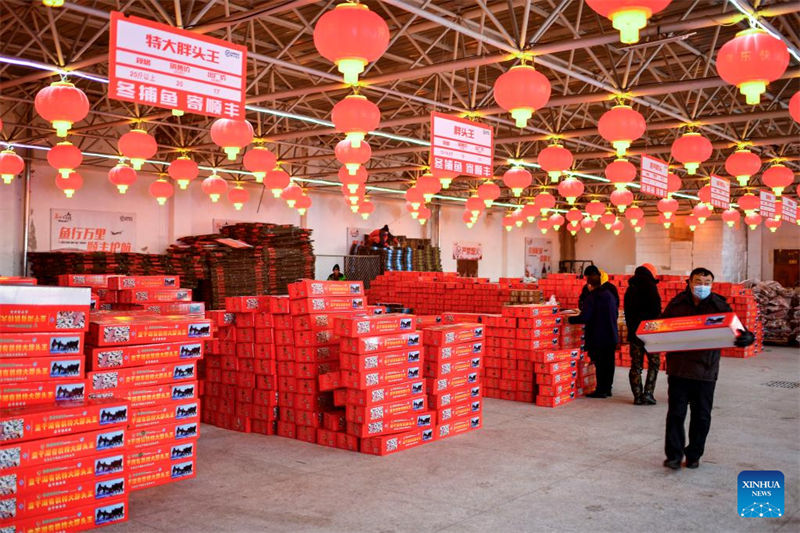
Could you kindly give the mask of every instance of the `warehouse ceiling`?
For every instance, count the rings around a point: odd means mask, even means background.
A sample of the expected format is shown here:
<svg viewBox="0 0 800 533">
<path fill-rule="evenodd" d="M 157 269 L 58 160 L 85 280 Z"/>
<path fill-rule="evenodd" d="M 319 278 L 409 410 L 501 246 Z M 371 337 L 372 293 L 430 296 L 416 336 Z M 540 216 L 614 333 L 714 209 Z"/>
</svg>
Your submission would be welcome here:
<svg viewBox="0 0 800 533">
<path fill-rule="evenodd" d="M 495 175 L 502 176 L 510 159 L 530 161 L 556 136 L 575 154 L 575 170 L 590 176 L 602 176 L 605 165 L 614 159 L 613 148 L 597 134 L 596 124 L 601 114 L 615 104 L 615 95 L 626 94 L 647 120 L 648 130 L 629 150 L 635 164 L 642 152 L 668 160 L 671 142 L 692 124 L 712 141 L 715 151 L 696 176 L 687 176 L 682 168 L 674 170 L 683 178 L 683 192 L 690 195 L 707 182 L 709 173 L 725 174 L 723 161 L 740 142 L 749 142 L 765 161 L 781 156 L 797 172 L 800 167 L 800 126 L 791 119 L 787 109 L 790 96 L 800 88 L 800 2 L 676 1 L 652 18 L 637 44 L 624 46 L 608 20 L 597 15 L 581 0 L 450 0 L 388 0 L 363 2 L 387 21 L 392 35 L 388 51 L 363 74 L 361 92 L 378 105 L 382 111 L 381 134 L 367 137 L 373 151 L 369 183 L 399 189 L 407 187 L 427 164 L 431 110 L 478 118 L 495 126 L 496 150 Z M 59 76 L 54 67 L 73 72 L 68 78 L 86 92 L 93 107 L 87 119 L 75 127 L 69 139 L 85 152 L 117 154 L 117 140 L 135 120 L 142 121 L 160 144 L 156 159 L 167 162 L 188 148 L 196 160 L 210 167 L 241 169 L 240 163 L 229 163 L 207 135 L 212 119 L 198 115 L 175 117 L 162 109 L 145 107 L 106 98 L 109 11 L 115 10 L 236 42 L 248 47 L 248 119 L 294 177 L 334 179 L 339 166 L 332 149 L 342 136 L 326 125 L 333 105 L 352 91 L 342 81 L 336 67 L 317 53 L 312 38 L 314 24 L 335 2 L 312 1 L 180 0 L 78 0 L 50 9 L 37 0 L 4 0 L 0 9 L 1 60 L 0 65 L 0 103 L 4 125 L 0 136 L 10 143 L 49 146 L 58 142 L 50 127 L 32 108 L 36 92 Z M 748 106 L 736 88 L 718 78 L 714 62 L 717 50 L 748 24 L 747 12 L 786 41 L 793 56 L 783 78 L 771 83 L 759 106 Z M 494 101 L 492 87 L 496 78 L 519 61 L 520 52 L 527 52 L 552 84 L 552 98 L 522 130 Z M 584 201 L 611 193 L 609 184 L 586 177 Z M 467 196 L 479 183 L 460 177 L 448 193 Z M 525 192 L 530 197 L 549 185 L 545 172 L 535 170 L 536 184 Z M 109 168 L 116 161 L 92 156 L 83 163 Z M 164 173 L 163 165 L 146 164 L 143 172 Z M 733 181 L 734 197 L 744 192 Z M 683 200 L 684 212 L 694 202 Z"/>
</svg>

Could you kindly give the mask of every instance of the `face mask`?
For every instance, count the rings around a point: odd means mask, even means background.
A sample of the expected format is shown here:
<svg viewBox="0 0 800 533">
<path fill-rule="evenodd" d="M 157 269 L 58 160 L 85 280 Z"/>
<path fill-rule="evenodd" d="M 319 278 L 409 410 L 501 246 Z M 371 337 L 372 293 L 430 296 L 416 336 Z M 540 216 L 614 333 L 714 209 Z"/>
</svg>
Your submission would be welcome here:
<svg viewBox="0 0 800 533">
<path fill-rule="evenodd" d="M 710 296 L 711 292 L 711 286 L 702 285 L 698 285 L 693 287 L 692 292 L 698 299 L 702 300 Z"/>
</svg>

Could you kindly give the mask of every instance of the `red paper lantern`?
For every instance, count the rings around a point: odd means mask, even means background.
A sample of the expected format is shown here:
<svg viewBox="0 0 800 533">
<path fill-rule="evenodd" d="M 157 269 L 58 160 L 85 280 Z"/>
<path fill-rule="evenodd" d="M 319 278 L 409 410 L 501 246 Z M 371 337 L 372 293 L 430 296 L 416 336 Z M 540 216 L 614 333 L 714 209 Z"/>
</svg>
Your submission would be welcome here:
<svg viewBox="0 0 800 533">
<path fill-rule="evenodd" d="M 610 200 L 612 204 L 616 206 L 620 213 L 624 213 L 626 209 L 633 201 L 633 194 L 629 191 L 625 189 L 619 189 L 612 192 L 610 196 Z"/>
<path fill-rule="evenodd" d="M 543 233 L 541 234 L 546 234 L 549 229 L 551 229 L 551 223 L 549 219 L 539 219 L 537 222 L 537 228 Z"/>
<path fill-rule="evenodd" d="M 424 199 L 426 203 L 431 201 L 434 195 L 439 193 L 441 190 L 441 182 L 430 173 L 425 173 L 417 179 L 416 186 L 423 194 Z"/>
<path fill-rule="evenodd" d="M 81 165 L 83 156 L 80 150 L 67 140 L 59 143 L 48 151 L 47 155 L 47 159 L 50 166 L 58 170 L 62 177 L 65 178 L 73 171 Z"/>
<path fill-rule="evenodd" d="M 472 213 L 468 211 L 465 210 L 463 214 L 462 215 L 462 220 L 465 224 L 467 227 L 471 229 L 473 227 L 477 217 L 473 217 Z"/>
<path fill-rule="evenodd" d="M 503 182 L 512 192 L 515 197 L 519 197 L 525 188 L 529 187 L 531 184 L 533 179 L 531 173 L 525 169 L 520 167 L 512 167 L 503 174 Z"/>
<path fill-rule="evenodd" d="M 40 90 L 36 95 L 34 103 L 36 111 L 42 118 L 51 123 L 58 137 L 66 137 L 68 131 L 74 123 L 81 121 L 89 114 L 89 102 L 84 92 L 69 82 L 57 81 Z"/>
<path fill-rule="evenodd" d="M 421 190 L 419 190 L 415 185 L 406 190 L 405 195 L 406 200 L 413 206 L 415 211 L 418 211 L 420 207 L 424 204 L 424 196 Z"/>
<path fill-rule="evenodd" d="M 620 32 L 620 42 L 627 44 L 639 42 L 639 31 L 645 27 L 652 15 L 661 11 L 668 6 L 671 0 L 585 0 L 590 8 L 602 16 L 612 21 L 613 28 Z"/>
<path fill-rule="evenodd" d="M 547 192 L 543 192 L 534 198 L 534 202 L 537 208 L 541 210 L 542 215 L 546 215 L 549 210 L 554 208 L 556 204 L 556 200 L 554 196 Z"/>
<path fill-rule="evenodd" d="M 723 211 L 721 215 L 722 219 L 728 226 L 732 228 L 740 221 L 741 217 L 739 211 L 734 208 L 730 208 L 724 211 Z"/>
<path fill-rule="evenodd" d="M 338 5 L 321 16 L 314 27 L 313 38 L 316 49 L 324 57 L 335 64 L 343 75 L 344 83 L 352 85 L 358 83 L 358 76 L 367 64 L 380 58 L 386 50 L 390 39 L 389 28 L 385 21 L 363 4 L 347 2 Z"/>
<path fill-rule="evenodd" d="M 566 199 L 569 205 L 573 205 L 577 197 L 581 196 L 584 191 L 584 186 L 581 181 L 573 177 L 569 177 L 560 183 L 558 187 L 559 194 Z"/>
<path fill-rule="evenodd" d="M 572 236 L 574 237 L 580 230 L 580 223 L 579 221 L 577 222 L 569 222 L 567 225 L 567 229 Z"/>
<path fill-rule="evenodd" d="M 339 142 L 335 148 L 335 153 L 337 160 L 343 164 L 351 175 L 355 174 L 360 166 L 366 163 L 371 158 L 371 148 L 367 142 L 361 142 L 359 147 L 354 147 L 349 140 L 346 139 Z"/>
<path fill-rule="evenodd" d="M 484 203 L 487 208 L 491 207 L 494 201 L 500 197 L 501 193 L 500 187 L 492 181 L 487 181 L 479 186 L 477 190 L 477 195 Z"/>
<path fill-rule="evenodd" d="M 505 215 L 502 220 L 502 224 L 506 231 L 511 231 L 515 225 L 515 221 L 516 221 L 515 217 L 512 215 Z"/>
<path fill-rule="evenodd" d="M 176 181 L 181 190 L 186 190 L 190 182 L 197 178 L 199 171 L 198 164 L 186 156 L 181 156 L 169 163 L 168 172 L 169 177 Z"/>
<path fill-rule="evenodd" d="M 304 195 L 304 193 L 301 187 L 294 183 L 290 183 L 281 193 L 281 197 L 287 204 L 288 208 L 294 208 L 296 205 L 300 197 Z"/>
<path fill-rule="evenodd" d="M 682 163 L 689 175 L 695 174 L 700 164 L 711 156 L 713 149 L 711 142 L 699 133 L 695 132 L 688 132 L 675 140 L 671 147 L 671 154 L 674 159 Z"/>
<path fill-rule="evenodd" d="M 632 226 L 636 226 L 640 220 L 644 219 L 644 212 L 640 207 L 634 206 L 629 208 L 625 214 L 626 219 L 630 222 Z"/>
<path fill-rule="evenodd" d="M 264 185 L 273 193 L 273 197 L 277 199 L 281 197 L 283 190 L 291 184 L 291 178 L 288 173 L 279 168 L 275 168 L 272 170 L 267 172 Z"/>
<path fill-rule="evenodd" d="M 711 206 L 711 185 L 705 185 L 699 189 L 697 195 L 701 203 Z"/>
<path fill-rule="evenodd" d="M 745 95 L 747 104 L 755 105 L 760 103 L 760 97 L 766 90 L 767 84 L 780 78 L 785 72 L 789 62 L 789 54 L 786 44 L 781 40 L 758 28 L 750 28 L 737 33 L 735 37 L 723 45 L 718 51 L 716 66 L 720 77 L 727 82 L 738 87 L 741 93 Z"/>
<path fill-rule="evenodd" d="M 612 213 L 603 213 L 599 218 L 599 222 L 604 226 L 606 230 L 611 230 L 613 224 L 617 221 L 617 217 Z"/>
<path fill-rule="evenodd" d="M 700 224 L 703 224 L 711 215 L 711 209 L 707 205 L 703 204 L 698 204 L 693 208 L 692 212 L 697 219 Z"/>
<path fill-rule="evenodd" d="M 167 199 L 173 196 L 174 192 L 174 186 L 163 178 L 160 178 L 150 184 L 148 188 L 149 194 L 156 199 L 157 203 L 162 206 L 166 203 Z"/>
<path fill-rule="evenodd" d="M 76 191 L 82 188 L 83 184 L 83 177 L 78 173 L 73 171 L 65 178 L 61 178 L 60 176 L 56 176 L 56 184 L 64 193 L 67 198 L 72 198 Z"/>
<path fill-rule="evenodd" d="M 617 157 L 623 157 L 633 141 L 640 138 L 646 132 L 646 125 L 644 117 L 637 111 L 631 107 L 626 105 L 618 105 L 603 114 L 598 122 L 598 131 L 603 138 L 611 143 L 616 150 Z"/>
<path fill-rule="evenodd" d="M 528 222 L 531 223 L 541 214 L 541 209 L 534 203 L 526 203 L 519 212 L 520 217 L 527 219 Z"/>
<path fill-rule="evenodd" d="M 689 227 L 690 231 L 694 232 L 700 224 L 699 220 L 697 218 L 694 214 L 690 214 L 685 217 L 685 221 L 687 226 Z"/>
<path fill-rule="evenodd" d="M 524 219 L 522 215 L 521 209 L 517 209 L 512 215 L 514 218 L 514 222 L 515 226 L 519 228 L 522 227 L 523 223 L 524 223 Z"/>
<path fill-rule="evenodd" d="M 275 168 L 277 161 L 276 155 L 263 146 L 257 145 L 246 152 L 243 158 L 243 165 L 245 169 L 253 174 L 257 183 L 263 183 L 267 173 L 271 171 Z"/>
<path fill-rule="evenodd" d="M 312 203 L 312 199 L 307 194 L 301 194 L 297 199 L 295 203 L 295 207 L 300 215 L 304 216 L 309 208 L 311 207 Z"/>
<path fill-rule="evenodd" d="M 614 234 L 618 236 L 624 229 L 624 225 L 623 222 L 617 219 L 613 224 L 611 228 Z"/>
<path fill-rule="evenodd" d="M 216 174 L 213 174 L 203 180 L 201 184 L 201 188 L 204 193 L 208 195 L 212 203 L 216 203 L 222 195 L 226 193 L 228 188 L 227 183 L 225 180 Z"/>
<path fill-rule="evenodd" d="M 129 159 L 134 170 L 140 170 L 145 160 L 149 159 L 156 154 L 158 147 L 155 138 L 142 129 L 134 129 L 120 137 L 118 144 L 118 149 L 123 156 Z"/>
<path fill-rule="evenodd" d="M 624 190 L 626 186 L 635 180 L 637 172 L 635 166 L 626 159 L 617 159 L 606 166 L 604 173 L 606 178 L 614 184 L 617 190 Z"/>
<path fill-rule="evenodd" d="M 254 133 L 252 126 L 247 120 L 239 119 L 217 118 L 212 125 L 210 132 L 212 140 L 216 145 L 220 146 L 227 155 L 228 160 L 235 160 L 239 152 L 245 147 L 253 141 Z"/>
<path fill-rule="evenodd" d="M 356 172 L 351 175 L 348 171 L 346 167 L 339 167 L 338 176 L 340 181 L 347 189 L 349 193 L 354 193 L 358 190 L 359 186 L 364 185 L 368 179 L 368 172 L 364 167 L 359 166 Z"/>
<path fill-rule="evenodd" d="M 419 208 L 417 219 L 420 224 L 424 226 L 429 219 L 431 218 L 432 214 L 431 210 L 427 207 L 423 205 Z"/>
<path fill-rule="evenodd" d="M 137 181 L 137 174 L 135 170 L 129 166 L 123 163 L 119 163 L 108 172 L 108 178 L 111 183 L 116 186 L 120 194 L 125 194 L 130 186 Z"/>
<path fill-rule="evenodd" d="M 794 174 L 792 170 L 781 164 L 776 164 L 767 169 L 762 176 L 762 181 L 764 185 L 771 188 L 777 197 L 781 196 L 784 189 L 790 186 L 794 180 Z"/>
<path fill-rule="evenodd" d="M 363 184 L 358 186 L 358 188 L 355 192 L 351 193 L 345 186 L 342 187 L 342 191 L 346 198 L 347 202 L 350 206 L 353 213 L 358 213 L 358 204 L 364 199 L 366 192 L 366 188 Z"/>
<path fill-rule="evenodd" d="M 760 207 L 760 198 L 752 194 L 745 194 L 739 198 L 738 203 L 739 207 L 744 210 L 746 214 L 750 214 L 756 212 Z"/>
<path fill-rule="evenodd" d="M 638 233 L 645 227 L 646 223 L 646 219 L 642 218 L 637 220 L 636 224 L 634 224 L 633 228 L 636 234 L 637 233 Z"/>
<path fill-rule="evenodd" d="M 745 215 L 745 223 L 749 228 L 751 230 L 755 230 L 761 222 L 762 218 L 760 214 L 754 213 Z"/>
<path fill-rule="evenodd" d="M 780 227 L 782 223 L 781 220 L 771 219 L 766 219 L 764 222 L 765 226 L 768 228 L 771 233 L 773 233 Z"/>
<path fill-rule="evenodd" d="M 607 206 L 603 203 L 596 200 L 594 200 L 586 204 L 585 209 L 588 214 L 595 220 L 599 220 L 606 211 Z"/>
<path fill-rule="evenodd" d="M 554 230 L 558 231 L 565 222 L 565 218 L 561 215 L 556 213 L 550 216 L 549 219 L 551 225 Z"/>
<path fill-rule="evenodd" d="M 580 222 L 584 217 L 583 213 L 577 208 L 573 208 L 568 210 L 566 214 L 566 219 L 570 222 Z"/>
<path fill-rule="evenodd" d="M 682 181 L 680 177 L 676 174 L 669 172 L 667 178 L 668 183 L 667 187 L 668 193 L 668 197 L 671 197 L 672 193 L 680 191 L 682 187 Z"/>
<path fill-rule="evenodd" d="M 535 111 L 546 105 L 550 98 L 551 88 L 549 80 L 532 66 L 526 65 L 516 65 L 498 77 L 494 84 L 494 99 L 500 107 L 509 112 L 516 122 L 517 127 L 524 128 Z"/>
<path fill-rule="evenodd" d="M 412 219 L 416 220 L 417 219 L 419 214 L 419 210 L 422 206 L 422 204 L 413 204 L 409 202 L 406 202 L 406 208 L 409 212 L 410 214 Z"/>
<path fill-rule="evenodd" d="M 438 169 L 432 169 L 431 171 L 434 176 L 439 180 L 441 184 L 443 189 L 448 189 L 453 180 L 459 175 L 455 172 Z"/>
<path fill-rule="evenodd" d="M 741 149 L 734 152 L 727 157 L 725 164 L 726 171 L 737 179 L 739 186 L 743 187 L 746 186 L 750 177 L 758 173 L 761 166 L 761 160 L 758 155 L 751 152 L 745 149 Z"/>
<path fill-rule="evenodd" d="M 661 223 L 665 229 L 669 229 L 672 223 L 673 217 L 667 218 L 665 213 L 660 213 L 659 216 L 659 223 Z"/>
<path fill-rule="evenodd" d="M 586 217 L 581 220 L 580 224 L 582 228 L 585 232 L 587 234 L 589 234 L 596 225 L 596 222 L 590 217 Z"/>
<path fill-rule="evenodd" d="M 370 200 L 365 200 L 359 204 L 358 209 L 358 214 L 360 214 L 364 220 L 367 220 L 371 214 L 375 211 L 375 206 Z"/>
<path fill-rule="evenodd" d="M 658 210 L 663 214 L 664 218 L 668 220 L 678 211 L 679 207 L 679 203 L 677 200 L 670 198 L 663 198 L 658 201 L 657 206 Z"/>
<path fill-rule="evenodd" d="M 472 196 L 467 199 L 465 207 L 470 212 L 476 217 L 482 212 L 485 206 L 484 201 L 476 196 Z"/>
<path fill-rule="evenodd" d="M 367 133 L 376 129 L 379 125 L 381 116 L 379 108 L 362 95 L 351 94 L 335 104 L 332 111 L 332 121 L 337 131 L 345 133 L 352 146 L 358 148 Z"/>
<path fill-rule="evenodd" d="M 800 91 L 796 91 L 790 99 L 789 104 L 789 111 L 790 115 L 794 121 L 800 123 Z"/>
<path fill-rule="evenodd" d="M 236 211 L 242 210 L 243 206 L 249 201 L 250 195 L 248 191 L 242 187 L 241 183 L 237 183 L 236 186 L 228 191 L 228 200 L 232 203 Z"/>
<path fill-rule="evenodd" d="M 569 150 L 557 143 L 554 143 L 542 150 L 537 157 L 537 162 L 543 170 L 547 172 L 553 183 L 557 182 L 562 175 L 571 168 L 573 161 L 573 155 Z"/>
<path fill-rule="evenodd" d="M 15 177 L 21 173 L 24 169 L 24 160 L 11 149 L 7 149 L 0 152 L 0 177 L 6 185 L 10 185 Z"/>
</svg>

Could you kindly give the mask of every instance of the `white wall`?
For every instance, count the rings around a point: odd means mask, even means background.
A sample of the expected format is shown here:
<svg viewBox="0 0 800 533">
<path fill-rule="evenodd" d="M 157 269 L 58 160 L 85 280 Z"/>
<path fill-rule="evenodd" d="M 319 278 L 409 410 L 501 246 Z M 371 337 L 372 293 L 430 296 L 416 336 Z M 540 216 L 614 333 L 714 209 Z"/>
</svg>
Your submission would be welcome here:
<svg viewBox="0 0 800 533">
<path fill-rule="evenodd" d="M 764 279 L 772 279 L 774 266 L 774 250 L 779 249 L 796 249 L 800 248 L 800 226 L 788 224 L 786 221 L 781 226 L 775 233 L 771 233 L 766 227 L 761 226 L 755 231 L 760 231 L 762 243 L 761 249 L 762 253 L 761 260 L 761 273 Z"/>
<path fill-rule="evenodd" d="M 592 260 L 601 269 L 608 273 L 626 273 L 626 267 L 635 265 L 636 259 L 636 247 L 635 232 L 626 221 L 625 228 L 617 237 L 612 231 L 607 231 L 599 221 L 589 235 L 582 230 L 576 235 L 575 260 Z"/>
<path fill-rule="evenodd" d="M 11 185 L 5 185 L 0 179 L 0 275 L 21 275 L 21 258 L 23 223 L 23 179 L 15 179 Z"/>
</svg>

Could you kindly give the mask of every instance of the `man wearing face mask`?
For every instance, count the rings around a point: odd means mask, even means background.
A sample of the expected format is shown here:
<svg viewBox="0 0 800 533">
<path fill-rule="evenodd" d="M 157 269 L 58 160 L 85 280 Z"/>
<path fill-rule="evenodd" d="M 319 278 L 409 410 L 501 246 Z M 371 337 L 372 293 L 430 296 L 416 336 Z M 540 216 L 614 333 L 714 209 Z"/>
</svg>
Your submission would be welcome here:
<svg viewBox="0 0 800 533">
<path fill-rule="evenodd" d="M 714 392 L 719 370 L 720 350 L 701 350 L 667 353 L 668 395 L 668 410 L 666 422 L 665 455 L 664 466 L 676 470 L 681 468 L 682 457 L 686 456 L 686 466 L 693 469 L 698 467 L 710 426 Z M 731 308 L 722 296 L 712 292 L 714 273 L 704 268 L 696 268 L 690 274 L 687 290 L 679 294 L 668 304 L 661 317 L 666 318 L 732 312 Z M 745 330 L 740 330 L 740 334 L 735 343 L 736 347 L 747 347 L 755 341 L 754 334 Z M 691 408 L 689 431 L 689 443 L 687 447 L 684 425 L 688 407 Z"/>
</svg>

